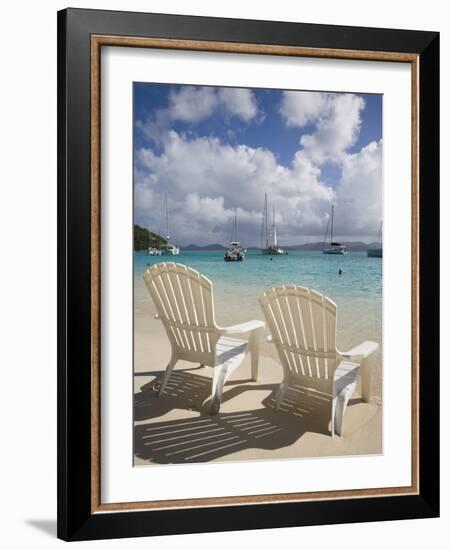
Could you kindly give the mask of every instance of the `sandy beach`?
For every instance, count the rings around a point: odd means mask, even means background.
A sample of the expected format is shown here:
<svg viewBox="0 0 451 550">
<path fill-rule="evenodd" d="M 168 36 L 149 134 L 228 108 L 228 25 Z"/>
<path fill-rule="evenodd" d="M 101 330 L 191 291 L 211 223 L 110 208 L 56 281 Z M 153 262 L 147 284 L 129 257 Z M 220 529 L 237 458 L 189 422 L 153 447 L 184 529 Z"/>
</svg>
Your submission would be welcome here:
<svg viewBox="0 0 451 550">
<path fill-rule="evenodd" d="M 153 387 L 162 375 L 170 357 L 170 346 L 162 324 L 153 318 L 153 307 L 143 283 L 138 280 L 135 286 L 134 337 L 134 465 L 219 461 L 233 461 L 377 454 L 382 453 L 382 413 L 380 356 L 373 376 L 371 403 L 362 403 L 359 382 L 345 414 L 343 436 L 331 438 L 330 433 L 330 398 L 297 386 L 290 387 L 278 413 L 272 410 L 274 395 L 282 378 L 282 368 L 272 345 L 262 341 L 259 368 L 259 379 L 257 383 L 251 380 L 249 355 L 226 383 L 220 413 L 212 417 L 202 405 L 211 392 L 212 369 L 181 361 L 177 365 L 165 392 L 158 398 Z"/>
</svg>

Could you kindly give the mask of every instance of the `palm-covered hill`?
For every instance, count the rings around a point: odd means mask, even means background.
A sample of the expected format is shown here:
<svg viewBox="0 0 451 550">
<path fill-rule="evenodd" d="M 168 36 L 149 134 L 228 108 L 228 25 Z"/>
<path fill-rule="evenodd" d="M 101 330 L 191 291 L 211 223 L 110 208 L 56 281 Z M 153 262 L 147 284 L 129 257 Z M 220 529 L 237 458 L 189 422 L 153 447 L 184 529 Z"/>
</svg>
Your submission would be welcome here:
<svg viewBox="0 0 451 550">
<path fill-rule="evenodd" d="M 137 251 L 142 250 L 146 250 L 150 247 L 154 247 L 158 248 L 167 242 L 164 238 L 157 234 L 152 232 L 147 229 L 135 224 L 134 227 L 134 250 Z"/>
</svg>

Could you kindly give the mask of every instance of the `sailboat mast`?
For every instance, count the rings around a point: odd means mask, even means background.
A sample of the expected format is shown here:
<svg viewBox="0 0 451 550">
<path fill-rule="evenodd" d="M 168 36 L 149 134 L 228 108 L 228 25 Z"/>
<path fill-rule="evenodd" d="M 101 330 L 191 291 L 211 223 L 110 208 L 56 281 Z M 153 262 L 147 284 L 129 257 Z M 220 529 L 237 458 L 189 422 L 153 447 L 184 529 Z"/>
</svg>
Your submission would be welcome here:
<svg viewBox="0 0 451 550">
<path fill-rule="evenodd" d="M 234 219 L 232 225 L 232 230 L 230 240 L 231 244 L 233 242 L 237 242 L 237 217 L 236 212 L 234 215 Z"/>
<path fill-rule="evenodd" d="M 273 204 L 273 215 L 272 234 L 272 239 L 273 243 L 271 243 L 275 246 L 277 246 L 277 239 L 275 225 L 275 207 Z"/>
<path fill-rule="evenodd" d="M 323 248 L 325 248 L 328 234 L 329 229 L 330 219 L 328 219 L 326 230 L 324 237 Z"/>
<path fill-rule="evenodd" d="M 168 198 L 167 185 L 166 183 L 165 192 L 165 203 L 166 223 L 166 236 L 168 243 L 170 239 L 169 232 L 168 213 Z"/>
<path fill-rule="evenodd" d="M 334 212 L 334 205 L 332 205 L 331 210 L 331 244 L 333 241 L 333 230 Z"/>
<path fill-rule="evenodd" d="M 266 247 L 267 249 L 269 245 L 268 234 L 268 210 L 267 199 L 267 195 L 265 192 L 265 209 L 264 207 L 265 215 L 265 233 L 266 243 Z"/>
</svg>

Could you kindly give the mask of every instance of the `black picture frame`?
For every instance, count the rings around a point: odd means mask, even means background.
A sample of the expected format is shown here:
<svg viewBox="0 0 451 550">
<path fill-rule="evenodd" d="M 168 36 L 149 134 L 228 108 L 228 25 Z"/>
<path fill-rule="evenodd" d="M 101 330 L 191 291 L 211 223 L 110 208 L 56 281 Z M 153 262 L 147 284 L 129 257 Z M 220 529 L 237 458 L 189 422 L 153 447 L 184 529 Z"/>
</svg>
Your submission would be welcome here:
<svg viewBox="0 0 451 550">
<path fill-rule="evenodd" d="M 58 537 L 65 540 L 76 540 L 222 531 L 435 517 L 439 516 L 439 33 L 431 32 L 199 17 L 77 9 L 68 9 L 58 12 Z M 91 272 L 91 44 L 91 35 L 104 35 L 305 47 L 347 51 L 396 52 L 417 55 L 419 64 L 418 94 L 419 106 L 418 131 L 419 193 L 419 280 L 418 307 L 419 371 L 418 399 L 419 407 L 419 490 L 417 495 L 382 496 L 354 499 L 315 500 L 311 501 L 106 512 L 97 514 L 92 508 L 92 459 L 91 418 L 92 379 Z"/>
</svg>

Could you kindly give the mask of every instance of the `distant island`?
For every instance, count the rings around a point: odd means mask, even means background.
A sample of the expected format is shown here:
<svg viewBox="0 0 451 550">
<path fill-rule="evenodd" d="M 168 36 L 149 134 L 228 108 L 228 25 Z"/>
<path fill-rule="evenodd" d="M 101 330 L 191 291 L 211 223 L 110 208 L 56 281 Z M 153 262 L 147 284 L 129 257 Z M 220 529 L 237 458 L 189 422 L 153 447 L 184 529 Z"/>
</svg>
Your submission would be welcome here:
<svg viewBox="0 0 451 550">
<path fill-rule="evenodd" d="M 324 241 L 319 241 L 321 242 L 306 243 L 298 245 L 284 246 L 284 249 L 289 251 L 290 250 L 294 251 L 299 250 L 314 251 L 318 251 L 323 250 L 324 246 Z M 369 248 L 376 246 L 377 243 L 367 243 L 360 241 L 354 241 L 349 242 L 345 241 L 340 241 L 341 244 L 346 246 L 349 251 L 353 251 L 358 252 L 365 251 Z"/>
<path fill-rule="evenodd" d="M 283 248 L 288 251 L 321 251 L 324 247 L 323 241 L 317 241 L 319 242 L 306 243 L 302 244 L 285 246 Z M 182 251 L 224 251 L 228 248 L 218 243 L 203 246 L 192 244 L 180 247 Z M 371 247 L 380 246 L 380 243 L 367 243 L 360 241 L 356 241 L 354 242 L 341 242 L 347 247 L 349 251 L 361 252 L 366 250 Z M 260 247 L 250 246 L 246 250 L 260 250 Z"/>
<path fill-rule="evenodd" d="M 134 251 L 146 250 L 150 247 L 159 248 L 167 243 L 167 239 L 136 224 L 134 226 Z M 180 251 L 193 252 L 224 251 L 228 248 L 218 243 L 204 245 L 197 245 L 193 243 L 185 246 L 180 245 Z M 324 246 L 323 240 L 315 242 L 295 245 L 287 245 L 283 247 L 286 251 L 321 251 Z M 365 252 L 368 248 L 372 248 L 378 246 L 380 247 L 380 243 L 367 243 L 360 241 L 353 241 L 349 242 L 341 241 L 341 244 L 345 245 L 350 252 Z M 260 250 L 260 247 L 250 246 L 246 250 Z"/>
</svg>

